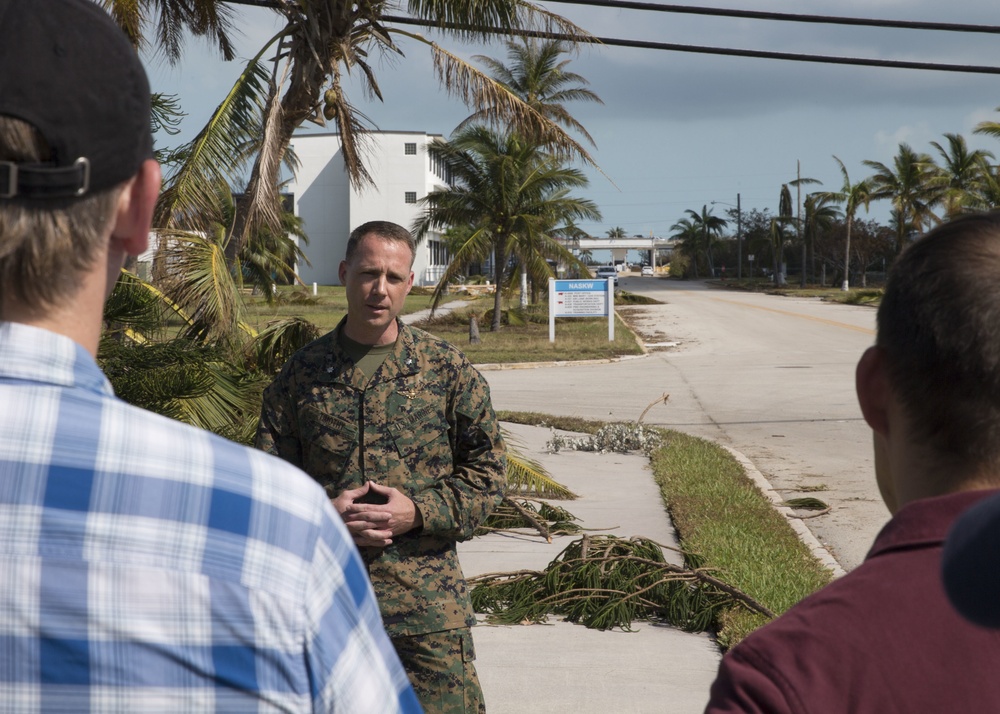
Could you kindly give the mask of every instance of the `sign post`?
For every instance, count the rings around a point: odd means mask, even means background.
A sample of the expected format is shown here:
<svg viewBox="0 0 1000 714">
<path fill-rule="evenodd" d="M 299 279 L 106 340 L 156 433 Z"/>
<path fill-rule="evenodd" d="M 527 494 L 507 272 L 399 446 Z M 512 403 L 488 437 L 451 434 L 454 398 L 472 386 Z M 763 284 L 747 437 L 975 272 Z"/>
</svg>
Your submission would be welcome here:
<svg viewBox="0 0 1000 714">
<path fill-rule="evenodd" d="M 555 342 L 555 317 L 608 317 L 608 341 L 614 341 L 614 288 L 613 279 L 549 280 L 549 334 L 550 342 Z"/>
</svg>

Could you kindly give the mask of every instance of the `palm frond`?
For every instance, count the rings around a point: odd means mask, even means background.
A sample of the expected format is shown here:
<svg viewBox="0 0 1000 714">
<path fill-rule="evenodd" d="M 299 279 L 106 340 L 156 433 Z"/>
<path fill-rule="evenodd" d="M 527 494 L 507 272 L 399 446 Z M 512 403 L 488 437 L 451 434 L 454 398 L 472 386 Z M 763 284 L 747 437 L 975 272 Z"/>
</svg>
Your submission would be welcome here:
<svg viewBox="0 0 1000 714">
<path fill-rule="evenodd" d="M 256 337 L 244 346 L 245 361 L 248 367 L 265 374 L 272 375 L 276 373 L 291 355 L 320 336 L 320 331 L 312 322 L 299 317 L 292 317 L 269 323 Z"/>
<path fill-rule="evenodd" d="M 539 498 L 547 498 L 561 500 L 572 500 L 578 496 L 569 489 L 551 478 L 539 463 L 520 454 L 508 452 L 506 473 L 507 481 L 507 495 L 512 496 L 529 496 Z"/>
<path fill-rule="evenodd" d="M 240 323 L 244 321 L 245 306 L 240 290 L 241 284 L 228 265 L 225 254 L 223 229 L 219 228 L 211 238 L 185 231 L 172 231 L 160 233 L 160 251 L 165 267 L 158 281 L 164 294 L 190 314 L 190 323 L 183 333 L 198 341 L 215 341 L 236 335 Z"/>
<path fill-rule="evenodd" d="M 209 121 L 194 139 L 178 151 L 181 161 L 178 169 L 167 178 L 154 215 L 154 227 L 208 232 L 215 225 L 226 223 L 224 197 L 243 172 L 246 144 L 259 142 L 261 134 L 261 113 L 269 88 L 268 68 L 261 60 L 261 54 L 250 60 L 230 91 L 216 109 Z"/>
</svg>

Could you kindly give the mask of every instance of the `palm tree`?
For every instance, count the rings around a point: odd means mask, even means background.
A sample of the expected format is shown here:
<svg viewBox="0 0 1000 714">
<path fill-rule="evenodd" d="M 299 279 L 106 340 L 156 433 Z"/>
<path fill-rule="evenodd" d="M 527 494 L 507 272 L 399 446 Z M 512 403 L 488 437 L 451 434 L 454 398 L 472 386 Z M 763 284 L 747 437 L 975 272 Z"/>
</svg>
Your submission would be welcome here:
<svg viewBox="0 0 1000 714">
<path fill-rule="evenodd" d="M 992 208 L 1000 206 L 1000 173 L 997 166 L 992 166 L 988 168 L 987 173 L 983 180 L 983 199 L 985 208 Z M 987 135 L 996 138 L 1000 138 L 1000 122 L 992 121 L 982 121 L 973 130 L 975 134 Z M 1000 111 L 1000 107 L 996 110 Z"/>
<path fill-rule="evenodd" d="M 588 81 L 579 74 L 567 71 L 568 59 L 560 60 L 561 56 L 569 52 L 572 46 L 562 41 L 524 38 L 518 41 L 506 41 L 509 65 L 484 55 L 476 55 L 475 59 L 485 64 L 493 79 L 511 91 L 542 118 L 581 134 L 593 146 L 597 146 L 584 127 L 563 106 L 570 101 L 603 102 L 597 94 L 586 88 Z M 502 115 L 493 103 L 479 109 L 460 124 L 458 130 L 472 123 L 484 123 L 496 127 L 503 127 Z M 544 144 L 544 135 L 522 129 L 521 134 Z M 586 152 L 576 151 L 586 162 L 593 163 Z M 554 146 L 557 153 L 560 147 Z"/>
<path fill-rule="evenodd" d="M 807 283 L 807 250 L 808 242 L 806 238 L 801 211 L 802 207 L 801 194 L 801 186 L 811 184 L 820 184 L 821 182 L 816 179 L 810 178 L 803 178 L 797 171 L 797 178 L 787 184 L 797 188 L 797 202 L 798 210 L 795 217 L 796 233 L 801 245 L 801 265 L 800 286 L 805 288 Z"/>
<path fill-rule="evenodd" d="M 712 248 L 713 236 L 717 237 L 721 234 L 722 230 L 728 223 L 725 219 L 713 215 L 710 209 L 706 209 L 708 205 L 704 205 L 700 213 L 688 208 L 687 212 L 692 224 L 700 233 L 702 238 L 702 247 L 705 252 L 710 276 L 714 276 L 714 268 Z"/>
<path fill-rule="evenodd" d="M 102 4 L 138 50 L 148 44 L 146 37 L 150 34 L 155 35 L 157 45 L 171 62 L 175 62 L 181 57 L 181 47 L 185 29 L 197 36 L 212 36 L 225 61 L 232 61 L 236 55 L 229 36 L 233 31 L 233 11 L 229 5 L 217 0 L 101 0 Z M 148 27 L 156 18 L 156 27 L 151 31 Z"/>
<path fill-rule="evenodd" d="M 846 167 L 836 155 L 832 156 L 838 164 L 844 181 L 839 191 L 820 193 L 825 199 L 844 203 L 844 214 L 846 222 L 846 239 L 844 263 L 844 276 L 841 289 L 845 291 L 849 291 L 849 273 L 851 232 L 853 221 L 859 206 L 864 205 L 867 213 L 871 196 L 871 185 L 865 180 L 852 184 Z"/>
<path fill-rule="evenodd" d="M 808 195 L 804 203 L 805 214 L 802 220 L 802 233 L 803 243 L 809 244 L 811 253 L 816 245 L 816 240 L 832 228 L 841 215 L 840 209 L 831 203 L 835 200 L 825 193 L 816 192 Z M 813 253 L 811 260 L 816 260 Z"/>
<path fill-rule="evenodd" d="M 700 227 L 695 225 L 689 218 L 682 218 L 670 227 L 672 237 L 678 241 L 677 249 L 684 253 L 690 260 L 694 279 L 698 280 L 698 260 L 700 253 L 700 245 L 702 233 Z"/>
<path fill-rule="evenodd" d="M 606 231 L 606 235 L 610 240 L 619 239 L 627 237 L 625 229 L 619 226 L 616 226 Z"/>
<path fill-rule="evenodd" d="M 581 262 L 551 236 L 554 227 L 581 218 L 598 221 L 601 215 L 592 201 L 571 197 L 567 190 L 587 185 L 587 178 L 580 170 L 565 166 L 560 159 L 542 150 L 537 144 L 514 133 L 500 134 L 483 125 L 470 125 L 454 134 L 449 141 L 436 140 L 427 147 L 431 157 L 447 164 L 454 178 L 454 185 L 429 192 L 420 202 L 427 208 L 413 225 L 415 239 L 420 240 L 431 230 L 464 225 L 472 227 L 467 240 L 457 251 L 435 290 L 433 305 L 438 303 L 449 281 L 463 263 L 492 257 L 496 289 L 491 331 L 499 331 L 501 324 L 501 296 L 509 260 L 514 254 L 536 275 L 551 275 L 551 269 L 541 256 L 558 257 L 582 269 Z"/>
<path fill-rule="evenodd" d="M 947 149 L 934 140 L 930 144 L 939 152 L 942 162 L 931 182 L 942 191 L 946 217 L 951 218 L 966 210 L 983 208 L 985 204 L 984 194 L 989 174 L 989 159 L 994 158 L 992 153 L 984 150 L 970 151 L 964 137 L 958 134 L 946 133 Z"/>
<path fill-rule="evenodd" d="M 935 168 L 930 155 L 915 153 L 907 143 L 901 143 L 891 168 L 879 162 L 866 160 L 862 163 L 877 172 L 867 179 L 870 188 L 869 195 L 871 200 L 890 199 L 894 210 L 898 212 L 900 218 L 897 222 L 896 249 L 897 256 L 905 246 L 908 225 L 920 232 L 929 221 L 935 218 L 932 207 L 941 200 L 942 192 L 934 182 Z"/>
<path fill-rule="evenodd" d="M 478 55 L 474 58 L 485 64 L 494 80 L 519 99 L 542 120 L 571 129 L 581 134 L 594 146 L 594 142 L 584 127 L 566 109 L 565 102 L 580 100 L 603 103 L 595 93 L 585 87 L 588 81 L 579 75 L 566 70 L 570 59 L 559 59 L 570 50 L 570 45 L 562 41 L 523 38 L 506 42 L 509 65 L 488 56 Z M 546 138 L 546 131 L 541 127 L 527 126 L 518 131 L 525 140 L 534 142 L 561 158 L 575 155 L 592 164 L 592 159 L 582 147 L 576 147 L 569 151 Z M 474 112 L 456 127 L 456 131 L 475 124 L 483 124 L 502 131 L 509 131 L 494 102 Z M 523 309 L 528 305 L 528 275 L 533 272 L 525 260 L 520 260 L 520 304 Z M 538 284 L 537 277 L 532 280 L 533 286 Z M 534 253 L 529 246 L 526 255 Z"/>
<path fill-rule="evenodd" d="M 562 150 L 579 152 L 583 150 L 563 129 L 453 53 L 417 33 L 386 24 L 395 6 L 385 3 L 357 3 L 346 0 L 316 0 L 293 2 L 283 0 L 270 6 L 287 20 L 284 28 L 275 35 L 253 61 L 270 52 L 275 57 L 273 70 L 262 91 L 256 92 L 254 102 L 261 107 L 261 131 L 254 133 L 254 149 L 248 153 L 237 140 L 230 144 L 230 156 L 249 157 L 252 163 L 246 190 L 240 197 L 225 253 L 233 265 L 249 237 L 262 224 L 277 232 L 280 224 L 280 200 L 277 190 L 278 177 L 292 134 L 304 121 L 333 122 L 341 138 L 342 154 L 350 181 L 357 186 L 371 181 L 361 157 L 367 122 L 346 97 L 341 79 L 344 70 L 362 78 L 364 92 L 382 100 L 374 69 L 368 60 L 372 54 L 403 54 L 394 38 L 408 38 L 431 48 L 438 77 L 445 89 L 477 110 L 491 106 L 500 120 Z M 590 35 L 558 15 L 523 0 L 408 0 L 405 8 L 413 20 L 437 26 L 459 40 L 489 41 L 498 33 L 513 35 L 530 29 L 563 34 L 574 40 Z M 145 19 L 155 14 L 161 19 L 156 29 L 157 42 L 174 59 L 180 55 L 180 37 L 184 29 L 214 36 L 226 58 L 233 56 L 229 40 L 231 15 L 223 0 L 102 0 L 138 46 L 147 30 Z M 216 114 L 208 122 L 212 132 L 224 133 L 229 130 Z M 174 209 L 189 218 L 196 214 L 198 206 L 179 204 Z M 228 97 L 219 107 L 225 114 Z M 234 88 L 230 98 L 246 88 Z"/>
<path fill-rule="evenodd" d="M 771 232 L 771 237 L 773 249 L 772 254 L 774 261 L 774 280 L 776 285 L 781 285 L 785 282 L 787 266 L 784 259 L 784 253 L 786 238 L 786 227 L 794 221 L 794 210 L 790 190 L 787 184 L 783 184 L 779 196 L 778 217 L 772 221 Z"/>
</svg>

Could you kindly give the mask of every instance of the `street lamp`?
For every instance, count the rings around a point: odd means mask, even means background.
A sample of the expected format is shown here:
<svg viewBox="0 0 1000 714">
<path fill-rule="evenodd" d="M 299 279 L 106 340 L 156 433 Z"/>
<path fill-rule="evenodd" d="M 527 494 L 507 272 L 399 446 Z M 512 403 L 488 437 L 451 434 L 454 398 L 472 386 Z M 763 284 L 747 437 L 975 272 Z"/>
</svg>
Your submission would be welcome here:
<svg viewBox="0 0 1000 714">
<path fill-rule="evenodd" d="M 737 193 L 737 203 L 735 205 L 720 201 L 711 201 L 713 205 L 718 204 L 731 206 L 737 208 L 737 246 L 738 252 L 737 275 L 737 279 L 742 279 L 742 243 L 741 220 L 741 202 L 740 193 Z"/>
</svg>

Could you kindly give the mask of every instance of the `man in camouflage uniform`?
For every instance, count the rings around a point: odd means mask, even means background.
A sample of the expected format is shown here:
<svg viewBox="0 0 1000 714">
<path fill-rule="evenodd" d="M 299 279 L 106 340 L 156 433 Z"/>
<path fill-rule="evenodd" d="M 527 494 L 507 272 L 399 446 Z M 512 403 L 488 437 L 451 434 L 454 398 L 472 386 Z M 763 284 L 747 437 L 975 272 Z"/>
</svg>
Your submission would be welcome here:
<svg viewBox="0 0 1000 714">
<path fill-rule="evenodd" d="M 413 282 L 414 241 L 407 230 L 389 222 L 370 222 L 352 232 L 339 273 L 347 294 L 348 314 L 334 330 L 294 354 L 265 392 L 256 445 L 301 467 L 324 487 L 365 557 L 385 626 L 427 712 L 485 712 L 475 668 L 471 629 L 475 621 L 455 542 L 469 538 L 500 501 L 504 480 L 504 446 L 484 378 L 456 348 L 396 319 Z"/>
</svg>

